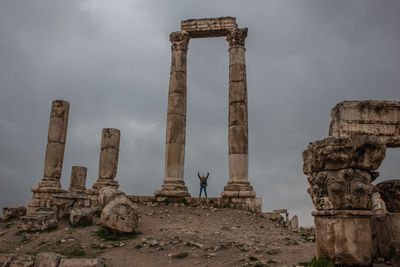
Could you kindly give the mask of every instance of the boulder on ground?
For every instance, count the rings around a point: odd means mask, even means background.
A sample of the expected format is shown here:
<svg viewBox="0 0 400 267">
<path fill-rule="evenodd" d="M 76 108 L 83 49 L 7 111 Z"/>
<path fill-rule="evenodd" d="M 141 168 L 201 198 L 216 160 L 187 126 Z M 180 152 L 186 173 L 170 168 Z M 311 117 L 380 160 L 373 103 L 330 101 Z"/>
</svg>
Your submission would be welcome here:
<svg viewBox="0 0 400 267">
<path fill-rule="evenodd" d="M 6 221 L 12 218 L 18 218 L 22 216 L 25 216 L 27 212 L 27 210 L 25 206 L 5 206 L 7 207 L 3 207 L 3 220 Z"/>
<path fill-rule="evenodd" d="M 125 197 L 126 198 L 119 198 L 112 201 L 105 206 L 101 214 L 101 221 L 104 226 L 116 232 L 123 233 L 129 233 L 133 232 L 137 228 L 138 220 L 138 216 L 137 211 L 135 207 L 131 201 Z"/>
<path fill-rule="evenodd" d="M 20 224 L 18 225 L 18 229 L 24 231 L 42 231 L 50 229 L 57 227 L 58 221 L 54 213 L 42 211 L 43 212 L 35 212 L 29 215 L 21 217 Z"/>
<path fill-rule="evenodd" d="M 16 256 L 13 254 L 0 254 L 0 266 L 10 266 L 12 259 Z"/>
<path fill-rule="evenodd" d="M 104 187 L 100 190 L 98 198 L 98 201 L 101 208 L 103 208 L 113 200 L 118 197 L 125 196 L 125 193 L 122 192 L 113 187 L 107 186 L 109 187 Z"/>
<path fill-rule="evenodd" d="M 69 220 L 71 224 L 76 226 L 79 225 L 86 225 L 91 224 L 93 215 L 93 211 L 92 208 L 86 207 L 78 207 L 70 209 Z"/>
<path fill-rule="evenodd" d="M 59 264 L 61 259 L 65 258 L 66 257 L 59 254 L 51 252 L 41 252 L 43 253 L 39 253 L 36 257 L 34 265 L 36 267 L 40 267 L 44 266 L 49 267 L 57 267 Z"/>
<path fill-rule="evenodd" d="M 303 153 L 303 171 L 306 175 L 319 171 L 336 170 L 348 168 L 362 169 L 368 171 L 373 171 L 378 168 L 385 157 L 386 147 L 385 143 L 374 136 L 358 135 L 347 137 L 330 137 L 310 143 L 307 149 Z"/>
<path fill-rule="evenodd" d="M 61 259 L 59 266 L 60 267 L 104 267 L 105 265 L 105 263 L 103 259 Z"/>
<path fill-rule="evenodd" d="M 12 260 L 10 265 L 8 266 L 13 267 L 33 267 L 34 265 L 35 260 L 35 256 L 29 255 L 15 255 Z"/>
</svg>

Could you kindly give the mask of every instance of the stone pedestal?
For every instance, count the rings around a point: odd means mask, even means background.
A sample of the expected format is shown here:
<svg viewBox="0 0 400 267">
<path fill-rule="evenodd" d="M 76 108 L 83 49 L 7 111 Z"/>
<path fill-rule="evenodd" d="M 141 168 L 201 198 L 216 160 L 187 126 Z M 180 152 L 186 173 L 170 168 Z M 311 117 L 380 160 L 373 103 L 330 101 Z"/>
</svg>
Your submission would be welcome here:
<svg viewBox="0 0 400 267">
<path fill-rule="evenodd" d="M 311 214 L 314 216 L 317 242 L 317 258 L 329 258 L 333 260 L 334 264 L 347 266 L 351 265 L 358 266 L 370 266 L 372 262 L 372 249 L 371 226 L 371 221 L 372 211 L 352 210 L 326 210 L 324 211 L 315 211 Z"/>
<path fill-rule="evenodd" d="M 86 190 L 86 184 L 87 168 L 82 166 L 72 166 L 71 174 L 71 178 L 69 190 L 70 193 L 81 194 L 85 194 Z"/>
<path fill-rule="evenodd" d="M 336 265 L 351 266 L 368 266 L 372 265 L 373 249 L 371 220 L 372 212 L 372 187 L 371 183 L 377 176 L 374 170 L 378 168 L 384 158 L 386 148 L 384 143 L 374 136 L 353 136 L 340 138 L 330 137 L 311 143 L 303 153 L 303 172 L 307 175 L 307 179 L 310 185 L 308 191 L 317 210 L 312 213 L 315 218 L 315 225 L 317 240 L 317 258 L 331 258 Z"/>
<path fill-rule="evenodd" d="M 110 128 L 106 128 L 102 130 L 101 148 L 99 164 L 99 176 L 97 182 L 93 185 L 93 189 L 97 189 L 98 190 L 106 186 L 109 186 L 117 188 L 120 187 L 118 183 L 115 179 L 117 171 L 118 165 L 119 150 L 120 140 L 120 131 L 117 129 Z"/>
<path fill-rule="evenodd" d="M 61 178 L 67 132 L 69 111 L 69 103 L 62 100 L 55 100 L 52 104 L 48 134 L 48 142 L 46 152 L 44 167 L 44 176 L 38 187 L 32 188 L 33 196 L 28 205 L 28 214 L 34 212 L 36 208 L 45 207 L 52 207 L 52 195 L 55 194 L 65 192 L 61 188 L 60 178 Z"/>
<path fill-rule="evenodd" d="M 247 99 L 246 65 L 245 58 L 245 39 L 247 36 L 247 28 L 241 29 L 235 28 L 227 32 L 227 40 L 230 46 L 229 51 L 229 117 L 228 132 L 229 154 L 228 158 L 229 164 L 229 180 L 222 193 L 222 197 L 248 198 L 255 197 L 255 193 L 248 180 L 248 122 Z"/>
<path fill-rule="evenodd" d="M 388 261 L 390 254 L 391 240 L 392 240 L 390 227 L 388 227 L 390 223 L 389 220 L 390 219 L 388 214 L 373 214 L 371 221 L 372 230 L 373 250 L 373 256 L 376 258 L 381 257 L 379 258 L 384 258 Z"/>
<path fill-rule="evenodd" d="M 190 36 L 186 31 L 171 33 L 170 37 L 172 53 L 170 81 L 169 87 L 167 119 L 166 139 L 165 162 L 165 176 L 161 190 L 156 191 L 155 194 L 158 197 L 176 197 L 181 198 L 190 196 L 184 182 L 184 169 L 185 147 L 186 123 L 186 105 L 187 85 L 186 81 L 187 75 L 187 53 Z"/>
</svg>

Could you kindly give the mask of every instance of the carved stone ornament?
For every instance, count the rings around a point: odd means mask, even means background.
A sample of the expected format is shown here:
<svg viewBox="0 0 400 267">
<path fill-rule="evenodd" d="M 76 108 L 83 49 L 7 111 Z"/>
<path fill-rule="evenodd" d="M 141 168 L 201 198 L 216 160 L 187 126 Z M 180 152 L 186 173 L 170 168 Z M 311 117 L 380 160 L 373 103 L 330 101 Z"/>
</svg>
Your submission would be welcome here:
<svg viewBox="0 0 400 267">
<path fill-rule="evenodd" d="M 371 199 L 372 190 L 371 179 L 371 174 L 367 171 L 349 168 L 335 171 L 328 171 L 314 172 L 306 177 L 311 187 L 307 190 L 311 196 L 314 205 L 317 210 L 351 210 L 356 209 L 360 210 L 372 208 Z"/>
<path fill-rule="evenodd" d="M 230 47 L 235 46 L 245 46 L 245 40 L 247 36 L 248 29 L 246 28 L 241 29 L 237 28 L 234 29 L 229 31 L 228 30 L 227 36 L 226 38 L 230 46 Z"/>
<path fill-rule="evenodd" d="M 187 32 L 183 31 L 179 31 L 181 32 L 172 32 L 170 35 L 170 40 L 172 44 L 171 46 L 172 50 L 173 51 L 182 50 L 187 51 L 188 47 L 189 39 L 190 41 L 190 36 Z"/>
</svg>

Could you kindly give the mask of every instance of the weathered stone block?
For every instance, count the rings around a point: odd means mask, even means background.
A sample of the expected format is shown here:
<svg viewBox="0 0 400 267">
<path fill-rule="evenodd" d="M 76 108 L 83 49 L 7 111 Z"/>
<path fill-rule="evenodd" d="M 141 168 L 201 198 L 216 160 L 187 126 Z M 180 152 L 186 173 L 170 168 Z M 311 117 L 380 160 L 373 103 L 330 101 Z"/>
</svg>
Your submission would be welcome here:
<svg viewBox="0 0 400 267">
<path fill-rule="evenodd" d="M 110 148 L 119 150 L 120 142 L 120 130 L 113 128 L 103 128 L 105 129 L 102 129 L 101 150 L 102 149 Z"/>
<path fill-rule="evenodd" d="M 171 177 L 179 178 L 183 179 L 184 167 L 185 146 L 183 144 L 169 143 L 170 144 L 166 144 L 165 161 L 166 159 L 166 168 L 165 172 L 167 177 Z"/>
<path fill-rule="evenodd" d="M 375 135 L 389 147 L 396 147 L 400 146 L 400 102 L 396 101 L 383 101 L 369 100 L 367 101 L 344 101 L 339 103 L 332 109 L 331 114 L 332 120 L 330 126 L 329 135 L 338 137 L 356 135 Z"/>
<path fill-rule="evenodd" d="M 64 156 L 65 144 L 53 142 L 51 142 L 47 144 L 45 160 L 44 172 L 44 176 L 47 177 L 61 178 L 62 168 Z"/>
<path fill-rule="evenodd" d="M 105 263 L 103 259 L 61 259 L 60 263 L 58 267 L 105 267 Z"/>
<path fill-rule="evenodd" d="M 11 254 L 0 254 L 0 266 L 5 267 L 6 267 L 10 266 L 12 259 L 17 255 Z"/>
<path fill-rule="evenodd" d="M 247 102 L 247 92 L 246 83 L 244 82 L 230 82 L 229 87 L 229 103 L 242 102 L 248 103 Z"/>
<path fill-rule="evenodd" d="M 229 48 L 229 64 L 230 66 L 236 64 L 245 64 L 245 51 L 246 51 L 245 47 L 241 46 L 237 46 Z"/>
<path fill-rule="evenodd" d="M 10 265 L 8 266 L 13 267 L 32 267 L 34 266 L 35 256 L 29 255 L 15 255 L 12 260 Z"/>
<path fill-rule="evenodd" d="M 172 53 L 171 64 L 171 72 L 175 72 L 178 71 L 182 72 L 186 72 L 187 68 L 187 52 L 183 50 L 177 50 Z"/>
<path fill-rule="evenodd" d="M 177 114 L 182 116 L 186 116 L 186 94 L 178 93 L 179 92 L 175 92 L 168 95 L 168 115 L 173 114 Z"/>
<path fill-rule="evenodd" d="M 69 108 L 69 103 L 66 101 L 60 100 L 56 100 L 52 102 L 52 107 L 51 111 L 48 134 L 48 142 L 56 142 L 60 143 L 65 144 L 66 140 L 68 124 Z"/>
<path fill-rule="evenodd" d="M 186 72 L 173 72 L 170 74 L 169 93 L 171 93 L 176 92 L 184 94 L 186 94 L 187 88 L 187 76 Z"/>
<path fill-rule="evenodd" d="M 390 212 L 389 215 L 389 227 L 391 235 L 392 241 L 395 242 L 400 242 L 400 212 Z"/>
<path fill-rule="evenodd" d="M 99 167 L 99 179 L 108 179 L 113 180 L 116 176 L 118 165 L 119 150 L 112 148 L 103 148 L 100 154 Z"/>
<path fill-rule="evenodd" d="M 307 176 L 310 187 L 308 191 L 311 196 L 314 205 L 317 210 L 329 210 L 352 209 L 361 210 L 366 209 L 370 210 L 372 208 L 371 197 L 372 193 L 371 178 L 371 174 L 367 171 L 355 169 L 341 169 L 343 170 L 314 172 Z"/>
<path fill-rule="evenodd" d="M 125 195 L 125 193 L 116 189 L 117 188 L 109 187 L 103 187 L 99 192 L 98 198 L 98 202 L 101 207 L 103 208 L 112 201 L 117 198 L 122 196 L 123 198 Z"/>
<path fill-rule="evenodd" d="M 186 117 L 176 114 L 169 114 L 167 118 L 166 140 L 166 143 L 168 143 L 185 144 L 186 124 Z"/>
<path fill-rule="evenodd" d="M 125 197 L 122 197 L 115 199 L 106 205 L 103 210 L 101 214 L 101 221 L 104 226 L 114 231 L 122 233 L 130 233 L 134 231 L 137 227 L 138 221 L 138 215 L 136 209 L 130 201 L 130 200 Z"/>
<path fill-rule="evenodd" d="M 335 170 L 350 168 L 363 169 L 369 171 L 375 170 L 379 167 L 385 156 L 386 147 L 384 143 L 374 136 L 352 136 L 339 138 L 333 137 L 329 137 L 309 144 L 308 148 L 303 153 L 303 173 L 308 174 L 318 171 Z"/>
<path fill-rule="evenodd" d="M 72 166 L 71 174 L 71 178 L 69 190 L 70 192 L 79 193 L 85 193 L 86 187 L 86 182 L 87 168 L 82 166 Z"/>
<path fill-rule="evenodd" d="M 237 125 L 229 127 L 228 134 L 229 150 L 229 154 L 248 154 L 248 130 L 247 126 L 241 125 Z"/>
<path fill-rule="evenodd" d="M 18 224 L 18 229 L 24 231 L 42 231 L 54 228 L 56 227 L 58 222 L 54 214 L 46 213 L 35 212 L 33 214 L 21 217 L 21 220 L 19 226 Z"/>
<path fill-rule="evenodd" d="M 315 224 L 317 243 L 317 258 L 329 258 L 333 260 L 334 264 L 348 266 L 370 266 L 372 262 L 372 243 L 371 220 L 372 211 L 347 210 L 333 211 L 314 211 L 313 214 L 315 220 Z"/>
<path fill-rule="evenodd" d="M 373 256 L 377 258 L 380 257 L 387 259 L 389 259 L 390 254 L 391 238 L 389 215 L 387 214 L 374 214 L 371 219 L 372 232 L 373 248 Z"/>
<path fill-rule="evenodd" d="M 233 64 L 229 66 L 229 81 L 231 82 L 235 82 L 246 81 L 246 65 L 244 64 Z"/>
<path fill-rule="evenodd" d="M 247 104 L 244 102 L 238 102 L 234 103 L 229 104 L 229 126 L 240 125 L 242 125 L 247 126 L 248 124 Z"/>
<path fill-rule="evenodd" d="M 66 257 L 52 252 L 43 252 L 41 253 L 40 253 L 36 256 L 34 266 L 37 267 L 57 267 L 60 262 L 61 258 L 62 259 Z"/>
<path fill-rule="evenodd" d="M 237 28 L 236 18 L 232 17 L 222 17 L 218 18 L 214 18 L 192 19 L 181 21 L 181 30 L 189 33 L 191 38 L 198 38 L 213 37 L 226 36 L 229 29 Z"/>
<path fill-rule="evenodd" d="M 93 215 L 93 211 L 92 208 L 88 207 L 79 207 L 75 208 L 72 208 L 69 214 L 69 220 L 72 225 L 77 225 L 75 226 L 82 225 L 86 225 L 91 224 Z"/>
<path fill-rule="evenodd" d="M 395 179 L 393 180 L 388 180 L 380 183 L 376 185 L 379 189 L 380 191 L 381 197 L 384 201 L 386 205 L 387 210 L 390 212 L 400 212 L 400 179 Z"/>
<path fill-rule="evenodd" d="M 18 218 L 27 214 L 27 210 L 25 206 L 5 206 L 7 207 L 3 207 L 3 220 L 6 221 L 12 218 Z"/>
</svg>

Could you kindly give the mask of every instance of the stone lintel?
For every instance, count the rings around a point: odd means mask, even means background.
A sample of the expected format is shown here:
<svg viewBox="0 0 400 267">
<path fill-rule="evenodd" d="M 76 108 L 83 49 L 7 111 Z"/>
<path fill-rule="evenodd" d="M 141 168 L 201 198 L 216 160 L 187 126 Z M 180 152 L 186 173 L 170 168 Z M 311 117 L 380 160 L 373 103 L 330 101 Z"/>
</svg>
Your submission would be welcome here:
<svg viewBox="0 0 400 267">
<path fill-rule="evenodd" d="M 331 216 L 350 217 L 354 216 L 359 217 L 368 217 L 372 216 L 372 210 L 320 210 L 318 211 L 313 211 L 312 214 L 314 216 Z"/>
<path fill-rule="evenodd" d="M 185 31 L 189 33 L 190 38 L 200 38 L 219 37 L 227 35 L 228 31 L 238 27 L 236 23 L 236 18 L 232 17 L 221 17 L 217 18 L 210 18 L 192 19 L 181 21 L 181 31 Z"/>
</svg>

